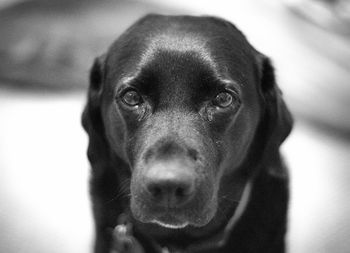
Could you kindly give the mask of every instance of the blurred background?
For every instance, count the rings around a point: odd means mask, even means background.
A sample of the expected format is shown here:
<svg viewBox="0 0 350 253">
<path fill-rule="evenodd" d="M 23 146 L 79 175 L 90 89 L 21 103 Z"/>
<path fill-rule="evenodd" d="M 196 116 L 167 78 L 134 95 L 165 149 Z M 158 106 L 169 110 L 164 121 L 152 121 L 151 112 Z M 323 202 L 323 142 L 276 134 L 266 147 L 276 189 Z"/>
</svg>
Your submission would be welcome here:
<svg viewBox="0 0 350 253">
<path fill-rule="evenodd" d="M 294 131 L 282 148 L 290 168 L 291 180 L 291 197 L 287 240 L 289 253 L 350 253 L 350 37 L 350 0 L 246 0 L 242 1 L 222 0 L 166 0 L 75 0 L 0 0 L 0 252 L 13 253 L 90 253 L 93 240 L 93 229 L 88 190 L 89 167 L 86 156 L 87 138 L 80 125 L 80 116 L 85 100 L 88 72 L 94 58 L 104 52 L 109 44 L 127 27 L 138 18 L 147 13 L 213 15 L 225 18 L 237 25 L 257 49 L 271 57 L 275 65 L 278 82 L 296 119 Z"/>
</svg>

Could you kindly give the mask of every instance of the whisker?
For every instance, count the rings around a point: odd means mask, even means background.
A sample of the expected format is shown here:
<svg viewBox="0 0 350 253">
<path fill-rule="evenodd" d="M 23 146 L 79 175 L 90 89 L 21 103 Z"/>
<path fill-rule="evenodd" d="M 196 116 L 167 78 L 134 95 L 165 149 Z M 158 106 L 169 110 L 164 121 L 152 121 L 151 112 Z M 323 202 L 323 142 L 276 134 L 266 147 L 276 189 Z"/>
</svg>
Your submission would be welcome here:
<svg viewBox="0 0 350 253">
<path fill-rule="evenodd" d="M 116 195 L 104 203 L 108 204 L 114 201 L 123 196 L 124 197 L 129 197 L 130 195 L 130 179 L 126 179 L 120 183 L 118 188 L 117 191 Z"/>
<path fill-rule="evenodd" d="M 235 203 L 239 203 L 239 200 L 232 198 L 227 195 L 223 195 L 225 196 L 220 196 L 220 200 L 223 200 L 229 202 Z"/>
<path fill-rule="evenodd" d="M 224 196 L 220 196 L 219 201 L 224 203 L 237 204 L 240 202 L 238 200 L 231 197 L 227 195 L 222 195 Z M 218 208 L 218 212 L 226 218 L 230 218 L 231 215 L 230 212 L 226 212 L 231 208 L 231 205 L 222 205 L 222 207 L 220 208 Z"/>
</svg>

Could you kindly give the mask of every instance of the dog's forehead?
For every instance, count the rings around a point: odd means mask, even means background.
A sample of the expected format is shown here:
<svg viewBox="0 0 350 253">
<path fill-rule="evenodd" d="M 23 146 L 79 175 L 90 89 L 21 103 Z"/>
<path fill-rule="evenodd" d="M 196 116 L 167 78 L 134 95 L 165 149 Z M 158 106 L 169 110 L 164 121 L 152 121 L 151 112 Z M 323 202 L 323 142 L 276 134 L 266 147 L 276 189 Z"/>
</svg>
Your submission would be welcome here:
<svg viewBox="0 0 350 253">
<path fill-rule="evenodd" d="M 146 44 L 145 49 L 141 55 L 139 62 L 140 65 L 143 66 L 150 62 L 157 60 L 157 56 L 168 53 L 175 53 L 179 56 L 191 58 L 188 56 L 195 57 L 202 62 L 207 65 L 211 67 L 211 69 L 217 71 L 218 69 L 218 65 L 212 52 L 212 51 L 207 43 L 207 39 L 201 35 L 190 34 L 182 32 L 176 33 L 168 33 L 156 34 L 153 38 L 148 38 L 148 42 Z"/>
<path fill-rule="evenodd" d="M 211 18 L 196 17 L 186 18 L 157 16 L 155 17 L 146 18 L 133 26 L 112 46 L 109 52 L 109 69 L 113 68 L 114 78 L 119 78 L 119 84 L 125 80 L 129 80 L 140 74 L 140 72 L 152 63 L 159 62 L 163 65 L 166 61 L 169 67 L 179 65 L 176 61 L 180 58 L 189 60 L 187 66 L 191 64 L 190 61 L 195 61 L 208 69 L 216 77 L 224 81 L 227 79 L 236 81 L 239 83 L 249 82 L 245 78 L 251 76 L 248 72 L 252 70 L 252 48 L 241 32 L 232 26 L 223 21 Z"/>
</svg>

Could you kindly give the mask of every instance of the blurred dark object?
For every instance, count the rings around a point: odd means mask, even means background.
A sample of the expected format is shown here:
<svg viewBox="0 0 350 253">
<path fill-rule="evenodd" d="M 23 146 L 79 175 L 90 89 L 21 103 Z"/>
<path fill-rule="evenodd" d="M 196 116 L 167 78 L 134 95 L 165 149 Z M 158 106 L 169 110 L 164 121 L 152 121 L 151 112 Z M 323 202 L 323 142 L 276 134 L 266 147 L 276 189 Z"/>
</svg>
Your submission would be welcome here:
<svg viewBox="0 0 350 253">
<path fill-rule="evenodd" d="M 168 10 L 159 6 L 148 3 L 129 0 L 121 0 L 117 1 L 109 0 L 31 0 L 29 1 L 21 1 L 0 11 L 0 32 L 1 36 L 0 45 L 0 82 L 3 86 L 6 82 L 12 86 L 25 89 L 48 90 L 79 90 L 87 88 L 87 81 L 88 71 L 93 60 L 97 55 L 102 54 L 117 36 L 139 17 L 150 12 L 164 13 L 169 14 Z"/>
<path fill-rule="evenodd" d="M 345 35 L 350 36 L 350 0 L 286 0 L 287 5 L 296 13 L 302 17 L 330 31 Z"/>
<path fill-rule="evenodd" d="M 283 27 L 286 31 L 284 35 L 288 38 L 288 45 L 280 52 L 276 51 L 274 58 L 278 59 L 281 81 L 285 85 L 284 89 L 294 113 L 298 118 L 311 123 L 320 129 L 327 130 L 327 133 L 345 139 L 350 139 L 350 115 L 348 111 L 350 107 L 350 87 L 349 83 L 350 77 L 350 2 L 341 0 L 284 0 L 285 11 L 280 11 L 278 18 L 285 21 Z M 293 75 L 291 75 L 290 69 L 293 69 Z M 284 62 L 287 66 L 282 68 Z"/>
</svg>

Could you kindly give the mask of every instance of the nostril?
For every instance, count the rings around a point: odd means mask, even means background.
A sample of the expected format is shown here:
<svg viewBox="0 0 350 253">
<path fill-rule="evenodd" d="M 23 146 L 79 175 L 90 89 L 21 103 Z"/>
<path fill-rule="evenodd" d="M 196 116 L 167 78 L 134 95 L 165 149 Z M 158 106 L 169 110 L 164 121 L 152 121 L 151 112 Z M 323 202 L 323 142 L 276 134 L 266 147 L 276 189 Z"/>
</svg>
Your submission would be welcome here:
<svg viewBox="0 0 350 253">
<path fill-rule="evenodd" d="M 194 149 L 191 148 L 187 150 L 189 151 L 187 152 L 189 157 L 195 161 L 199 160 L 198 159 L 198 151 Z"/>
<path fill-rule="evenodd" d="M 185 196 L 186 194 L 185 193 L 185 189 L 183 188 L 177 188 L 175 192 L 175 194 L 177 197 L 181 197 L 180 198 Z"/>
<path fill-rule="evenodd" d="M 147 187 L 147 189 L 152 196 L 153 197 L 157 199 L 161 198 L 162 194 L 162 188 L 159 186 L 155 184 L 149 184 Z"/>
<path fill-rule="evenodd" d="M 183 199 L 190 196 L 193 192 L 193 188 L 189 186 L 190 187 L 182 188 L 184 187 L 180 187 L 176 189 L 174 194 L 176 195 L 174 196 L 180 199 Z"/>
<path fill-rule="evenodd" d="M 183 182 L 176 187 L 175 192 L 174 192 L 176 197 L 186 197 L 192 195 L 192 194 L 194 191 L 195 186 L 194 185 L 194 181 L 186 181 L 188 182 Z"/>
</svg>

